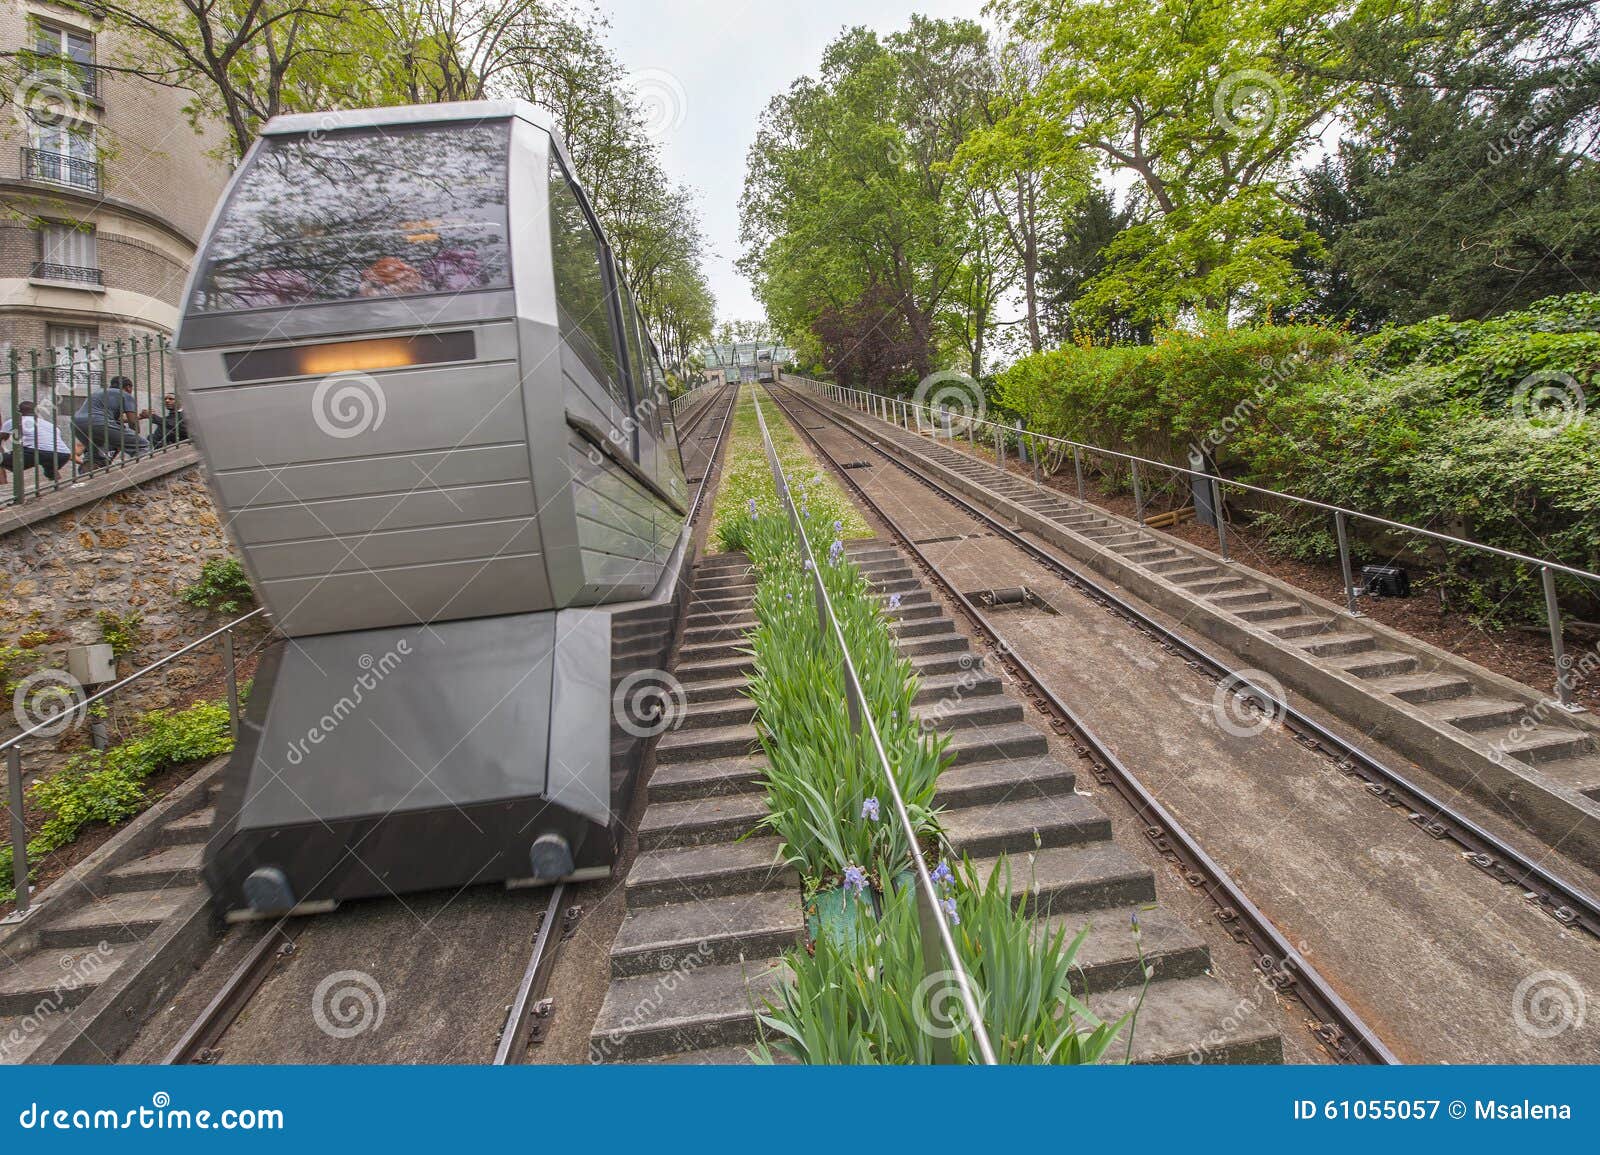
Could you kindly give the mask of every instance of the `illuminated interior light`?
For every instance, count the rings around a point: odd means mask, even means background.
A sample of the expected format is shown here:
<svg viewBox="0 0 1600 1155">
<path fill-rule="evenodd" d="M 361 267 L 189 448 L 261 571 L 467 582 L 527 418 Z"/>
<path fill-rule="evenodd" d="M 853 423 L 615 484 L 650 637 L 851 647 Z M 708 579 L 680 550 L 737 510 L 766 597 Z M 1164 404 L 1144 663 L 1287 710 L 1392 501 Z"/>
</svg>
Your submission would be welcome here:
<svg viewBox="0 0 1600 1155">
<path fill-rule="evenodd" d="M 475 360 L 476 354 L 474 333 L 468 331 L 405 337 L 393 337 L 260 349 L 226 354 L 225 360 L 229 377 L 234 382 L 276 378 L 322 376 L 345 372 L 371 372 L 418 365 Z"/>
</svg>

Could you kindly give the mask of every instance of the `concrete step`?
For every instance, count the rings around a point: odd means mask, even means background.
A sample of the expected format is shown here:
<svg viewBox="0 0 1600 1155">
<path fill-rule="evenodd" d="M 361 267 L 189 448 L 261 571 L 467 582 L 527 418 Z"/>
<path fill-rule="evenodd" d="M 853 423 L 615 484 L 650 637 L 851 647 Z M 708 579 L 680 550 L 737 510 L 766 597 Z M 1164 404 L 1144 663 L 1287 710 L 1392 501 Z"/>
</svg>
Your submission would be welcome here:
<svg viewBox="0 0 1600 1155">
<path fill-rule="evenodd" d="M 1370 650 L 1365 652 L 1352 655 L 1341 655 L 1330 658 L 1330 664 L 1339 667 L 1359 678 L 1377 678 L 1412 672 L 1417 669 L 1419 662 L 1414 656 L 1396 651 Z"/>
<path fill-rule="evenodd" d="M 1047 754 L 1039 757 L 983 761 L 948 767 L 939 777 L 935 802 L 950 809 L 1000 804 L 1019 799 L 1030 799 L 1073 792 L 1076 784 L 1075 773 Z"/>
<path fill-rule="evenodd" d="M 1437 673 L 1407 673 L 1375 679 L 1374 688 L 1393 695 L 1407 701 L 1418 704 L 1466 696 L 1472 693 L 1473 687 L 1468 679 L 1456 675 Z"/>
<path fill-rule="evenodd" d="M 1087 926 L 1089 933 L 1075 956 L 1072 978 L 1074 992 L 1081 997 L 1126 986 L 1142 985 L 1141 959 L 1154 970 L 1153 981 L 1168 981 L 1205 975 L 1210 965 L 1209 949 L 1203 939 L 1172 912 L 1162 907 L 1145 908 L 1119 906 L 1110 908 L 1052 916 L 1040 922 L 1041 931 L 1065 931 L 1067 945 Z M 1137 911 L 1139 925 L 1137 939 L 1132 928 L 1132 916 Z"/>
<path fill-rule="evenodd" d="M 1357 633 L 1341 633 L 1328 636 L 1312 638 L 1298 643 L 1299 647 L 1309 653 L 1321 657 L 1331 657 L 1367 653 L 1377 649 L 1377 640 L 1373 635 Z"/>
<path fill-rule="evenodd" d="M 720 897 L 708 900 L 644 907 L 627 913 L 612 944 L 611 963 L 613 977 L 655 975 L 698 959 L 697 965 L 727 965 L 746 959 L 773 958 L 802 941 L 806 929 L 801 900 L 798 891 L 780 891 Z"/>
<path fill-rule="evenodd" d="M 1263 588 L 1245 588 L 1238 590 L 1217 594 L 1207 595 L 1207 600 L 1219 608 L 1233 612 L 1248 606 L 1271 603 L 1275 597 L 1271 592 Z"/>
<path fill-rule="evenodd" d="M 190 898 L 192 893 L 187 887 L 174 889 L 137 891 L 113 894 L 90 902 L 60 917 L 42 914 L 37 917 L 45 920 L 40 930 L 40 943 L 46 947 L 93 946 L 101 942 L 119 943 L 139 940 L 152 932 Z"/>
<path fill-rule="evenodd" d="M 208 840 L 215 818 L 215 809 L 206 807 L 165 824 L 162 828 L 160 837 L 163 845 L 174 845 L 204 843 Z"/>
<path fill-rule="evenodd" d="M 138 948 L 136 942 L 75 947 L 66 951 L 42 949 L 7 959 L 0 971 L 0 1015 L 27 1015 L 41 1012 L 46 1016 L 74 1007 L 83 1001 Z M 0 1035 L 0 1047 L 4 1046 L 4 1037 Z"/>
<path fill-rule="evenodd" d="M 969 763 L 993 761 L 997 759 L 1012 759 L 1017 760 L 1045 755 L 1048 751 L 1048 744 L 1044 735 L 1025 722 L 1019 721 L 988 726 L 974 727 L 956 730 L 950 733 L 945 756 L 954 760 L 949 764 L 957 766 Z"/>
<path fill-rule="evenodd" d="M 1305 611 L 1300 604 L 1287 601 L 1267 601 L 1248 605 L 1233 611 L 1235 616 L 1249 622 L 1260 623 L 1269 623 L 1299 618 Z"/>
<path fill-rule="evenodd" d="M 1110 839 L 1112 832 L 1109 817 L 1089 800 L 1073 793 L 1018 799 L 987 805 L 946 811 L 939 819 L 954 849 L 959 853 L 982 858 L 1006 853 L 1023 854 L 1041 848 L 1055 848 Z"/>
<path fill-rule="evenodd" d="M 773 959 L 716 966 L 712 965 L 619 979 L 612 982 L 590 1035 L 590 1061 L 633 1062 L 672 1054 L 751 1043 L 757 1038 L 755 1014 L 787 974 L 785 967 Z"/>
<path fill-rule="evenodd" d="M 1249 1013 L 1249 1001 L 1211 977 L 1201 977 L 1150 984 L 1132 1031 L 1131 1061 L 1137 1063 L 1282 1063 L 1282 1040 L 1262 1013 Z M 1092 1012 L 1107 1021 L 1114 1021 L 1133 1010 L 1141 992 L 1136 987 L 1123 987 L 1091 996 L 1086 1002 Z M 1125 1031 L 1106 1058 L 1119 1063 L 1128 1050 Z"/>
<path fill-rule="evenodd" d="M 1465 696 L 1428 703 L 1428 712 L 1446 723 L 1470 732 L 1484 731 L 1516 725 L 1523 716 L 1532 714 L 1532 707 L 1517 701 L 1480 696 Z"/>
<path fill-rule="evenodd" d="M 1538 765 L 1581 755 L 1594 749 L 1595 741 L 1589 733 L 1548 725 L 1542 725 L 1513 742 L 1509 740 L 1499 744 L 1505 754 L 1533 765 Z"/>
<path fill-rule="evenodd" d="M 915 654 L 941 652 L 968 648 L 970 644 L 966 637 L 957 633 L 949 619 L 941 619 L 936 630 L 908 637 L 896 642 L 901 654 Z M 694 643 L 681 646 L 678 653 L 678 660 L 682 667 L 698 666 L 702 663 L 737 658 L 752 645 L 748 639 L 741 637 L 733 640 Z"/>
<path fill-rule="evenodd" d="M 641 852 L 635 858 L 625 884 L 629 910 L 649 905 L 698 901 L 733 894 L 773 890 L 794 891 L 800 884 L 796 869 L 778 858 L 779 839 L 767 837 L 704 846 Z"/>
<path fill-rule="evenodd" d="M 698 623 L 691 621 L 685 631 L 683 640 L 686 644 L 742 638 L 758 624 L 758 618 L 753 608 L 737 614 L 698 615 L 704 619 Z M 943 610 L 930 602 L 906 605 L 903 601 L 899 609 L 886 612 L 890 622 L 907 623 L 929 619 L 939 619 Z"/>
<path fill-rule="evenodd" d="M 764 793 L 737 793 L 690 799 L 679 802 L 656 802 L 646 807 L 636 830 L 641 851 L 703 846 L 709 843 L 731 842 L 753 830 L 768 813 Z"/>
<path fill-rule="evenodd" d="M 648 795 L 651 805 L 660 802 L 677 802 L 759 791 L 766 764 L 761 756 L 681 762 L 657 766 L 648 784 Z"/>
<path fill-rule="evenodd" d="M 662 734 L 656 745 L 656 760 L 658 765 L 687 761 L 693 761 L 740 758 L 754 754 L 759 749 L 756 730 L 752 724 L 716 727 L 684 728 Z"/>
<path fill-rule="evenodd" d="M 1222 575 L 1193 582 L 1182 582 L 1186 590 L 1202 596 L 1217 593 L 1245 589 L 1249 584 L 1246 580 L 1235 576 Z"/>
<path fill-rule="evenodd" d="M 194 886 L 201 883 L 202 845 L 188 844 L 161 849 L 105 875 L 105 887 L 110 892 L 123 892 Z"/>
<path fill-rule="evenodd" d="M 1293 640 L 1331 632 L 1337 628 L 1334 619 L 1308 615 L 1285 618 L 1269 621 L 1265 627 L 1268 632 L 1286 640 Z"/>
<path fill-rule="evenodd" d="M 707 679 L 684 686 L 686 707 L 691 711 L 731 701 L 737 702 L 746 698 L 749 684 L 749 678 L 739 675 L 728 677 Z"/>
<path fill-rule="evenodd" d="M 1152 871 L 1115 843 L 1106 841 L 1078 846 L 1044 849 L 1031 853 L 1010 856 L 1010 883 L 1014 902 L 1026 902 L 1028 911 L 1039 916 L 1123 905 L 1130 906 L 1156 900 Z M 998 864 L 1000 858 L 987 858 L 976 862 L 984 881 Z"/>
</svg>

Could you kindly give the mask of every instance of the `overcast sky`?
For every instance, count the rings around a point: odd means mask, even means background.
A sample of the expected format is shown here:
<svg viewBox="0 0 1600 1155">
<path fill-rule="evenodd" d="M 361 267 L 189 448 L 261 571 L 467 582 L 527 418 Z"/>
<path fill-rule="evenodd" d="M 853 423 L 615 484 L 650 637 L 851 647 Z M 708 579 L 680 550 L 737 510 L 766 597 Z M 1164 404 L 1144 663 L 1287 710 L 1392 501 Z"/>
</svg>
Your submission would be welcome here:
<svg viewBox="0 0 1600 1155">
<path fill-rule="evenodd" d="M 980 17 L 983 0 L 597 0 L 611 22 L 610 42 L 635 79 L 664 145 L 668 172 L 698 190 L 705 229 L 713 251 L 707 270 L 721 320 L 759 318 L 762 310 L 733 264 L 738 255 L 738 207 L 747 150 L 754 138 L 759 116 L 772 95 L 787 88 L 799 75 L 815 74 L 824 47 L 846 26 L 864 24 L 885 33 L 903 29 L 914 11 L 937 17 Z"/>
</svg>

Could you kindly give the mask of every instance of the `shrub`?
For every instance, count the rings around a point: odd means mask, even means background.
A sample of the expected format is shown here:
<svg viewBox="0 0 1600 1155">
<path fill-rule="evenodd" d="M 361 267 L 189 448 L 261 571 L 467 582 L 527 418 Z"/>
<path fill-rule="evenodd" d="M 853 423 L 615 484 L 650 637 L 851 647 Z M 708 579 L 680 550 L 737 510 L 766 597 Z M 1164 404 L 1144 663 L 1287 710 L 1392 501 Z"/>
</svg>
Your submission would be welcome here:
<svg viewBox="0 0 1600 1155">
<path fill-rule="evenodd" d="M 1023 359 L 997 378 L 997 397 L 1039 431 L 1186 465 L 1188 445 L 1202 442 L 1226 474 L 1252 483 L 1594 570 L 1600 561 L 1600 427 L 1579 396 L 1567 423 L 1526 419 L 1518 389 L 1532 374 L 1556 374 L 1565 389 L 1592 393 L 1600 368 L 1600 295 L 1584 294 L 1542 301 L 1528 310 L 1483 322 L 1435 320 L 1386 328 L 1358 343 L 1343 332 L 1307 325 L 1263 326 L 1204 336 L 1169 335 L 1150 347 L 1063 349 Z M 1471 609 L 1540 615 L 1536 573 L 1475 551 L 1436 546 L 1414 535 L 1387 535 L 1355 525 L 1367 548 L 1381 557 L 1407 554 L 1435 568 L 1442 587 L 1462 593 Z M 1322 513 L 1274 507 L 1260 524 L 1273 548 L 1304 558 L 1332 556 L 1331 519 Z M 1593 607 L 1600 593 L 1563 581 L 1563 596 Z"/>
<path fill-rule="evenodd" d="M 180 593 L 181 599 L 190 605 L 226 614 L 235 614 L 254 600 L 254 593 L 240 560 L 230 557 L 207 560 L 195 581 Z"/>
<path fill-rule="evenodd" d="M 114 657 L 119 659 L 135 651 L 142 641 L 143 614 L 136 610 L 122 615 L 110 610 L 101 610 L 97 615 L 104 641 L 112 647 Z"/>
</svg>

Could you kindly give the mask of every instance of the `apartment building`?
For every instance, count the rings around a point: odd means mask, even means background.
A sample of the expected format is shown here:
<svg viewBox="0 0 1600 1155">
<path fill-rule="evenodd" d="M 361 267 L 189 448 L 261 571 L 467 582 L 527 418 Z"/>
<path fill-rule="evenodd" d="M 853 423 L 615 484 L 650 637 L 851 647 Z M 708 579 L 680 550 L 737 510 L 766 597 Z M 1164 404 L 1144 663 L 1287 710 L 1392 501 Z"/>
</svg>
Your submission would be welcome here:
<svg viewBox="0 0 1600 1155">
<path fill-rule="evenodd" d="M 170 334 L 176 322 L 183 284 L 206 220 L 227 179 L 228 165 L 221 157 L 225 134 L 213 126 L 197 132 L 183 109 L 189 94 L 120 72 L 135 50 L 126 35 L 74 8 L 33 0 L 0 0 L 0 49 L 8 66 L 0 128 L 0 351 L 80 349 L 130 338 Z"/>
</svg>

